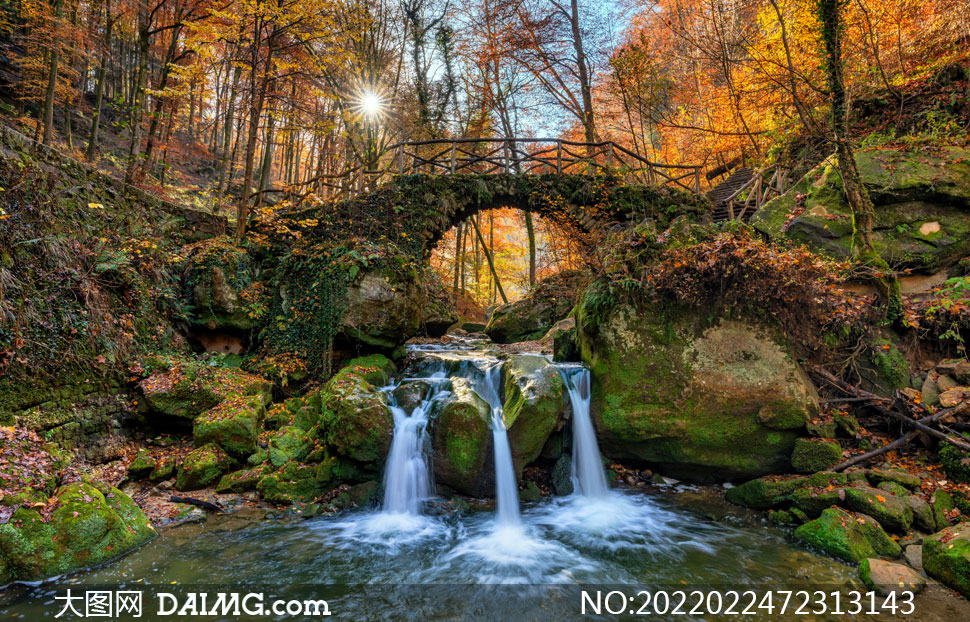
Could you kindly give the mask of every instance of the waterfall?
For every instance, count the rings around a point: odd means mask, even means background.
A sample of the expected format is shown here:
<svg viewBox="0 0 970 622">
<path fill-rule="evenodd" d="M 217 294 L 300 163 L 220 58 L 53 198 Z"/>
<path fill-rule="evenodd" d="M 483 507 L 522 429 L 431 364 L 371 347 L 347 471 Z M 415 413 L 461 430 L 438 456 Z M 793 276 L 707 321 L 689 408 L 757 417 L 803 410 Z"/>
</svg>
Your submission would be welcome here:
<svg viewBox="0 0 970 622">
<path fill-rule="evenodd" d="M 496 484 L 497 514 L 496 523 L 500 526 L 515 526 L 521 523 L 519 512 L 518 491 L 507 431 L 503 419 L 503 401 L 500 393 L 503 363 L 497 363 L 483 370 L 483 376 L 476 384 L 476 391 L 489 405 L 491 409 Z"/>
<path fill-rule="evenodd" d="M 574 365 L 560 366 L 560 371 L 567 388 L 573 412 L 572 417 L 573 444 L 572 457 L 572 476 L 574 487 L 582 496 L 589 498 L 598 498 L 606 495 L 608 488 L 596 437 L 590 414 L 590 371 L 585 367 Z"/>
<path fill-rule="evenodd" d="M 384 497 L 382 509 L 384 513 L 420 515 L 422 502 L 433 496 L 433 485 L 427 449 L 428 444 L 427 431 L 428 415 L 436 398 L 442 395 L 441 382 L 445 377 L 444 372 L 436 372 L 429 377 L 430 387 L 420 403 L 409 414 L 394 402 L 393 393 L 389 393 L 390 407 L 395 424 L 391 446 L 385 469 L 384 480 Z"/>
</svg>

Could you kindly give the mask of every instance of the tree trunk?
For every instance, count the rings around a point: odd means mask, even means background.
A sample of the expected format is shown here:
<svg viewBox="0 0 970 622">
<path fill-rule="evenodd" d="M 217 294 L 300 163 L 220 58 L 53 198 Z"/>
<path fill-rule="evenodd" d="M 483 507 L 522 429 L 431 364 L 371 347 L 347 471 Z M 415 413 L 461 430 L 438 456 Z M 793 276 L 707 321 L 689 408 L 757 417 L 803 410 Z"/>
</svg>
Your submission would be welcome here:
<svg viewBox="0 0 970 622">
<path fill-rule="evenodd" d="M 56 96 L 56 87 L 59 68 L 59 43 L 55 41 L 50 42 L 49 65 L 48 76 L 44 103 L 43 144 L 49 145 L 51 141 L 53 128 L 53 119 L 54 103 Z M 55 20 L 59 20 L 61 16 L 62 4 L 62 0 L 54 0 L 53 6 Z"/>
<path fill-rule="evenodd" d="M 142 129 L 142 119 L 147 93 L 148 64 L 150 49 L 150 36 L 149 21 L 147 5 L 141 5 L 139 9 L 139 61 L 137 82 L 134 92 L 134 99 L 131 120 L 131 138 L 125 182 L 130 184 L 134 181 L 138 163 Z"/>
<path fill-rule="evenodd" d="M 249 212 L 249 204 L 254 174 L 255 155 L 258 135 L 259 123 L 270 79 L 275 32 L 269 35 L 267 56 L 264 61 L 261 84 L 257 95 L 252 95 L 254 88 L 250 90 L 251 94 L 250 114 L 248 136 L 246 150 L 243 185 L 237 207 L 237 226 L 235 239 L 237 243 L 241 243 L 245 235 Z M 251 85 L 255 88 L 255 78 L 257 74 L 259 62 L 259 42 L 262 34 L 263 26 L 261 21 L 257 21 L 254 40 L 251 44 Z"/>
<path fill-rule="evenodd" d="M 886 261 L 875 251 L 872 242 L 872 233 L 874 217 L 874 206 L 858 171 L 848 136 L 848 107 L 844 81 L 844 68 L 842 58 L 842 38 L 844 26 L 842 19 L 843 0 L 817 0 L 818 17 L 820 22 L 822 42 L 831 100 L 831 122 L 837 160 L 845 195 L 853 216 L 853 255 L 858 262 L 868 266 L 872 271 L 872 280 L 880 296 L 880 300 L 886 320 L 898 322 L 902 316 L 902 304 L 898 280 Z"/>
<path fill-rule="evenodd" d="M 239 82 L 241 78 L 242 68 L 238 63 L 234 69 L 229 98 L 227 102 L 226 118 L 224 124 L 224 147 L 217 193 L 220 203 L 225 194 L 226 189 L 231 178 L 227 178 L 231 164 L 235 154 L 235 147 L 229 148 L 232 143 L 232 122 L 235 115 L 235 106 Z"/>
<path fill-rule="evenodd" d="M 105 29 L 102 53 L 98 70 L 94 107 L 90 133 L 87 148 L 85 152 L 85 159 L 93 162 L 97 150 L 98 136 L 107 70 L 108 59 L 111 49 L 111 33 L 114 22 L 110 16 L 111 0 L 105 0 Z"/>
<path fill-rule="evenodd" d="M 454 272 L 453 295 L 456 307 L 458 304 L 459 298 L 460 276 L 460 269 L 463 234 L 461 222 L 456 227 L 455 257 L 454 260 Z"/>
<path fill-rule="evenodd" d="M 583 106 L 583 116 L 582 120 L 586 142 L 591 143 L 596 142 L 596 131 L 591 92 L 592 92 L 587 60 L 584 50 L 578 11 L 578 0 L 571 0 L 571 14 L 570 18 L 572 33 L 573 45 L 577 58 L 577 69 Z"/>
<path fill-rule="evenodd" d="M 536 282 L 536 245 L 534 225 L 531 212 L 525 211 L 525 222 L 528 240 L 529 262 L 529 284 L 530 288 L 534 287 Z"/>
<path fill-rule="evenodd" d="M 486 259 L 500 296 L 504 304 L 508 304 L 508 300 L 506 296 L 496 271 L 491 253 L 489 253 L 484 242 L 484 239 L 478 226 L 474 218 L 471 218 L 471 222 L 480 245 L 485 251 Z"/>
</svg>

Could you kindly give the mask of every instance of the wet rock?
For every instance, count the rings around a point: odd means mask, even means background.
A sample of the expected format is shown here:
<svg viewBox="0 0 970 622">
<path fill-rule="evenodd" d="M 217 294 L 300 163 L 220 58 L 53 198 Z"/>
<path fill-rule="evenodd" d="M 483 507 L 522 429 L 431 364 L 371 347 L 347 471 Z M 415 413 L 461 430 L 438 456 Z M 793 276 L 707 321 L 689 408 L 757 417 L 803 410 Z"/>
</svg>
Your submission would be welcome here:
<svg viewBox="0 0 970 622">
<path fill-rule="evenodd" d="M 811 473 L 824 470 L 842 461 L 842 449 L 838 443 L 816 439 L 800 438 L 795 441 L 791 457 L 791 465 L 799 473 Z"/>
<path fill-rule="evenodd" d="M 905 591 L 920 593 L 926 585 L 926 580 L 915 570 L 905 565 L 889 562 L 876 558 L 867 558 L 861 562 L 859 569 L 860 578 L 866 586 L 884 596 L 893 593 L 901 593 Z"/>
<path fill-rule="evenodd" d="M 923 566 L 928 575 L 959 592 L 965 597 L 970 598 L 970 522 L 966 522 L 947 528 L 925 539 L 923 543 Z"/>
<path fill-rule="evenodd" d="M 517 474 L 521 474 L 522 468 L 537 458 L 548 438 L 557 425 L 564 413 L 566 401 L 564 382 L 559 370 L 544 357 L 531 355 L 515 355 L 505 364 L 503 384 L 505 388 L 503 418 L 507 429 L 513 461 Z"/>
<path fill-rule="evenodd" d="M 565 318 L 575 304 L 577 296 L 588 279 L 587 275 L 577 271 L 564 271 L 542 280 L 523 298 L 515 302 L 503 305 L 495 309 L 484 332 L 496 343 L 508 343 L 541 339 L 551 329 L 556 322 Z"/>
<path fill-rule="evenodd" d="M 217 445 L 211 443 L 198 448 L 186 455 L 179 467 L 175 485 L 175 489 L 181 491 L 190 491 L 209 487 L 215 485 L 220 479 L 222 475 L 228 472 L 231 466 L 231 461 L 228 455 Z"/>
<path fill-rule="evenodd" d="M 572 461 L 570 455 L 564 454 L 558 458 L 553 467 L 551 475 L 553 488 L 558 496 L 568 496 L 574 492 L 574 487 L 572 479 Z"/>
<path fill-rule="evenodd" d="M 0 557 L 6 564 L 0 564 L 0 573 L 4 573 L 6 580 L 34 580 L 75 571 L 99 564 L 126 553 L 157 536 L 147 517 L 127 495 L 112 486 L 92 480 L 67 484 L 57 489 L 50 499 L 57 504 L 47 520 L 35 509 L 23 507 L 18 508 L 7 523 L 0 524 Z"/>
<path fill-rule="evenodd" d="M 519 492 L 519 497 L 522 502 L 535 502 L 541 500 L 541 491 L 535 483 L 530 481 L 525 484 L 523 488 Z"/>
<path fill-rule="evenodd" d="M 367 507 L 379 501 L 381 489 L 380 483 L 376 481 L 368 481 L 351 487 L 346 491 L 352 503 L 358 507 Z"/>
<path fill-rule="evenodd" d="M 263 402 L 259 396 L 240 396 L 226 399 L 216 406 L 194 420 L 193 427 L 193 442 L 198 447 L 210 443 L 215 443 L 237 460 L 244 460 L 255 451 L 258 437 L 265 412 Z"/>
<path fill-rule="evenodd" d="M 423 288 L 420 282 L 406 271 L 389 269 L 382 272 L 368 272 L 359 277 L 345 292 L 345 310 L 338 336 L 338 340 L 365 350 L 392 350 L 417 334 L 423 323 L 426 304 Z"/>
<path fill-rule="evenodd" d="M 431 384 L 423 380 L 408 380 L 403 382 L 395 389 L 393 393 L 396 404 L 406 412 L 410 413 L 421 404 L 430 391 Z"/>
<path fill-rule="evenodd" d="M 590 307 L 585 296 L 576 310 L 578 340 L 584 361 L 590 366 L 593 378 L 591 407 L 604 454 L 620 460 L 628 459 L 654 463 L 678 478 L 713 481 L 747 478 L 788 470 L 795 440 L 811 417 L 817 415 L 817 394 L 778 334 L 761 325 L 724 319 L 712 325 L 706 312 L 690 309 L 646 308 L 638 311 L 622 304 L 604 312 Z"/>
<path fill-rule="evenodd" d="M 796 517 L 788 511 L 780 510 L 772 510 L 768 512 L 768 517 L 769 521 L 781 526 L 793 525 L 798 523 Z"/>
<path fill-rule="evenodd" d="M 867 514 L 878 520 L 883 527 L 890 530 L 905 533 L 913 523 L 913 512 L 906 500 L 879 489 L 860 487 L 847 489 L 845 493 L 845 503 L 848 508 L 855 511 Z"/>
<path fill-rule="evenodd" d="M 325 386 L 326 402 L 320 421 L 323 439 L 337 454 L 376 469 L 388 453 L 393 430 L 393 417 L 387 405 L 386 394 L 377 389 L 385 384 L 394 365 L 382 355 L 353 360 L 350 365 L 337 372 Z"/>
<path fill-rule="evenodd" d="M 726 491 L 725 496 L 727 500 L 733 503 L 755 509 L 766 509 L 788 503 L 792 500 L 792 496 L 795 490 L 806 485 L 809 481 L 807 477 L 781 477 L 773 476 L 754 479 Z"/>
<path fill-rule="evenodd" d="M 472 388 L 470 381 L 457 377 L 452 379 L 452 397 L 442 405 L 434 425 L 433 440 L 435 481 L 442 483 L 463 494 L 475 497 L 484 495 L 488 492 L 494 477 L 485 466 L 490 457 L 492 432 L 490 426 L 491 408 Z"/>
<path fill-rule="evenodd" d="M 865 558 L 883 555 L 897 558 L 901 553 L 901 548 L 883 530 L 879 523 L 874 519 L 865 515 L 847 512 L 839 508 L 828 508 L 822 512 L 820 517 L 801 526 L 794 533 L 796 538 L 829 554 L 849 562 L 860 562 Z"/>
<path fill-rule="evenodd" d="M 148 478 L 149 476 L 156 467 L 156 462 L 148 451 L 144 449 L 140 449 L 128 467 L 127 473 L 129 480 L 136 481 Z"/>
</svg>

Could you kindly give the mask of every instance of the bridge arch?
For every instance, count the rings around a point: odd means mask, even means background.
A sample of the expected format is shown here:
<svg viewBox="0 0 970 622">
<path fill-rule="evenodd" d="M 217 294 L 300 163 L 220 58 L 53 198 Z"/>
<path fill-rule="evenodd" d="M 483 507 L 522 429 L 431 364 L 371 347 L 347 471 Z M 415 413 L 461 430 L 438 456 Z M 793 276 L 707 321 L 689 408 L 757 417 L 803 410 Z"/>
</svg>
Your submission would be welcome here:
<svg viewBox="0 0 970 622">
<path fill-rule="evenodd" d="M 615 225 L 651 217 L 662 226 L 681 213 L 699 217 L 710 212 L 710 203 L 701 195 L 671 188 L 628 184 L 615 175 L 604 174 L 502 174 L 405 175 L 396 177 L 372 191 L 339 203 L 330 204 L 311 210 L 314 216 L 334 231 L 375 240 L 390 240 L 426 258 L 448 230 L 479 212 L 505 207 L 523 210 L 591 235 L 591 239 Z M 299 217 L 306 217 L 308 210 L 303 210 Z"/>
</svg>

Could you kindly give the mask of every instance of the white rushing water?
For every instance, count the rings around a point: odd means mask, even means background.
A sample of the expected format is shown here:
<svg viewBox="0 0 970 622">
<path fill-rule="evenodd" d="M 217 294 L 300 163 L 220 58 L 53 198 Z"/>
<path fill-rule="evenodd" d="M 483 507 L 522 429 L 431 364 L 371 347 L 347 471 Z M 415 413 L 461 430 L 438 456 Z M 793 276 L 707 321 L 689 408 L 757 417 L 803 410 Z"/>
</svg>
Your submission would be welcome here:
<svg viewBox="0 0 970 622">
<path fill-rule="evenodd" d="M 476 392 L 487 402 L 491 409 L 495 470 L 497 511 L 496 522 L 497 526 L 514 526 L 521 524 L 518 499 L 518 491 L 508 436 L 503 417 L 504 402 L 500 393 L 502 376 L 503 363 L 499 362 L 482 369 L 483 375 L 476 383 Z"/>
<path fill-rule="evenodd" d="M 422 503 L 433 496 L 433 486 L 428 449 L 427 427 L 429 414 L 435 401 L 442 393 L 441 387 L 446 379 L 445 372 L 436 372 L 426 379 L 430 386 L 420 402 L 409 414 L 394 402 L 393 393 L 389 392 L 390 408 L 394 418 L 395 426 L 390 450 L 385 468 L 383 512 L 393 514 L 420 515 Z"/>
<path fill-rule="evenodd" d="M 561 365 L 560 370 L 567 389 L 572 407 L 573 448 L 572 453 L 572 477 L 574 488 L 580 495 L 590 498 L 603 498 L 607 496 L 608 490 L 606 478 L 590 412 L 591 379 L 590 372 L 587 368 L 577 365 Z"/>
</svg>

